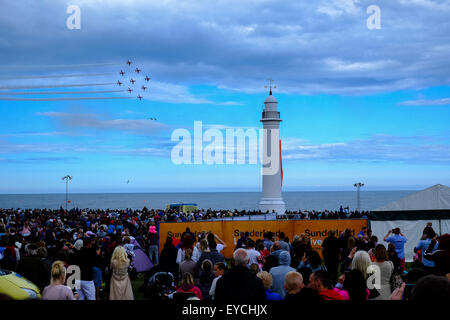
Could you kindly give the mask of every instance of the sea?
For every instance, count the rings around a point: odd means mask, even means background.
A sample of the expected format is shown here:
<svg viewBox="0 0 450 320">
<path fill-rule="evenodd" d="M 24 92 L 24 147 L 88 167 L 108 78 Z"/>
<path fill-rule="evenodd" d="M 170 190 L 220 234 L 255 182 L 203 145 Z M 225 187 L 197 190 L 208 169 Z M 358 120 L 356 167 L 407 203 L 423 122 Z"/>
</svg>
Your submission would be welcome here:
<svg viewBox="0 0 450 320">
<path fill-rule="evenodd" d="M 256 210 L 262 193 L 256 192 L 195 192 L 191 193 L 72 193 L 68 194 L 68 209 L 74 208 L 107 209 L 140 209 L 144 207 L 156 209 L 164 209 L 169 203 L 196 203 L 200 208 L 218 210 L 223 209 Z M 283 192 L 283 197 L 287 210 L 293 211 L 302 210 L 339 210 L 340 205 L 355 210 L 357 205 L 357 196 L 356 191 L 309 191 L 293 192 Z M 0 208 L 29 209 L 34 208 L 45 209 L 43 208 L 54 209 L 65 206 L 66 193 L 57 194 L 0 194 Z M 361 210 L 371 210 L 416 192 L 412 190 L 397 191 L 360 191 L 360 202 Z"/>
</svg>

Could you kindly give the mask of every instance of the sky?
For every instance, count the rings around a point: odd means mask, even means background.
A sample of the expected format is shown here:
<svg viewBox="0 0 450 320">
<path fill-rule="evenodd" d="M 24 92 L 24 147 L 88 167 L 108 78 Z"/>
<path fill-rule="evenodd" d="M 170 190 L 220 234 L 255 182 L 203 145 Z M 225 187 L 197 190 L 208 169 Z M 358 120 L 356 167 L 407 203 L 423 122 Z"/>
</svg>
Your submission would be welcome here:
<svg viewBox="0 0 450 320">
<path fill-rule="evenodd" d="M 194 121 L 201 121 L 205 130 L 214 128 L 224 133 L 226 128 L 258 129 L 269 78 L 274 79 L 274 92 L 282 120 L 280 130 L 282 144 L 284 191 L 319 190 L 352 190 L 355 182 L 364 182 L 364 190 L 417 190 L 436 184 L 450 185 L 450 12 L 450 2 L 442 0 L 330 0 L 324 1 L 226 0 L 109 0 L 40 0 L 0 1 L 0 193 L 65 193 L 65 184 L 61 177 L 71 174 L 70 191 L 77 192 L 259 191 L 261 187 L 260 164 L 175 164 L 170 157 L 176 143 L 170 139 L 176 129 L 185 129 L 193 135 Z M 73 21 L 67 10 L 71 4 L 80 7 L 80 28 L 68 29 L 67 20 Z M 380 8 L 380 29 L 369 29 L 367 22 L 373 12 L 366 11 L 371 4 Z M 137 80 L 135 84 L 129 83 L 130 76 Z"/>
</svg>

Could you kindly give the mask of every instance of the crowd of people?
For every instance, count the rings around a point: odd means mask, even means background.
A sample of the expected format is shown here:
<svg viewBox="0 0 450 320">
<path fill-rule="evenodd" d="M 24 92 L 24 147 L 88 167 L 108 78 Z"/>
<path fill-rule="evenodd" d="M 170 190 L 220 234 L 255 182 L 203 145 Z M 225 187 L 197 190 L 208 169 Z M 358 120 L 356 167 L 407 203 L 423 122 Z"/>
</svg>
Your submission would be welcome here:
<svg viewBox="0 0 450 320">
<path fill-rule="evenodd" d="M 154 266 L 143 275 L 143 284 L 139 289 L 150 299 L 194 299 L 220 302 L 233 301 L 239 302 L 277 300 L 316 302 L 327 300 L 387 300 L 448 299 L 450 295 L 450 234 L 437 235 L 431 224 L 427 225 L 419 239 L 406 239 L 399 228 L 387 231 L 383 240 L 388 243 L 387 247 L 365 226 L 356 236 L 348 229 L 338 234 L 331 229 L 322 244 L 321 253 L 313 249 L 310 239 L 303 233 L 290 239 L 282 232 L 265 232 L 263 239 L 253 239 L 244 231 L 233 248 L 233 259 L 227 260 L 222 253 L 228 245 L 215 234 L 204 232 L 195 235 L 188 228 L 177 241 L 170 237 L 159 239 L 159 221 L 171 221 L 168 217 L 174 213 L 151 210 L 141 210 L 28 210 L 0 210 L 0 269 L 16 272 L 36 285 L 42 294 L 42 299 L 61 300 L 69 299 L 88 300 L 102 299 L 119 300 L 133 300 L 136 292 L 132 290 L 131 280 L 136 276 L 133 270 L 133 247 L 138 245 L 150 258 Z M 414 262 L 406 268 L 404 246 L 406 241 L 416 241 Z M 80 268 L 80 277 L 76 288 L 68 287 L 67 278 L 73 270 L 72 265 Z"/>
<path fill-rule="evenodd" d="M 404 245 L 407 240 L 398 227 L 388 231 L 384 239 L 388 244 L 388 248 L 378 240 L 366 226 L 354 237 L 349 229 L 338 235 L 331 229 L 322 244 L 322 256 L 312 248 L 310 240 L 304 234 L 293 237 L 292 242 L 280 231 L 276 240 L 273 232 L 267 232 L 262 239 L 252 240 L 247 233 L 242 233 L 235 249 L 231 263 L 228 266 L 218 250 L 214 235 L 208 234 L 195 244 L 189 230 L 186 231 L 178 248 L 173 246 L 172 239 L 168 238 L 162 254 L 172 252 L 173 257 L 181 252 L 186 252 L 186 260 L 179 259 L 154 271 L 170 272 L 180 283 L 176 288 L 177 292 L 193 294 L 192 299 L 206 299 L 222 302 L 232 300 L 237 302 L 254 301 L 281 300 L 304 302 L 318 302 L 326 300 L 352 300 L 356 301 L 379 300 L 450 299 L 450 234 L 444 234 L 439 238 L 429 224 L 425 229 L 415 249 L 416 257 L 407 272 L 404 255 Z M 197 250 L 200 257 L 197 261 L 191 253 Z M 184 264 L 189 264 L 193 269 L 186 269 Z"/>
</svg>

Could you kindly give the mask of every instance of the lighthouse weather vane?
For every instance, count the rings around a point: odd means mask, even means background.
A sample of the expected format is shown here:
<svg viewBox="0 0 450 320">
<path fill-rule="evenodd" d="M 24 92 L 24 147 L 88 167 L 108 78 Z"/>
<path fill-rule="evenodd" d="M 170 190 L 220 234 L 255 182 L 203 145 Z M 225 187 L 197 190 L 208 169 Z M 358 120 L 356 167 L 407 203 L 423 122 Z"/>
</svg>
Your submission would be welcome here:
<svg viewBox="0 0 450 320">
<path fill-rule="evenodd" d="M 263 87 L 268 88 L 269 88 L 270 92 L 269 90 L 269 95 L 272 95 L 272 88 L 277 88 L 275 87 L 277 86 L 273 85 L 274 80 L 271 78 L 267 79 L 268 82 L 269 80 L 269 86 L 267 86 L 267 85 Z"/>
</svg>

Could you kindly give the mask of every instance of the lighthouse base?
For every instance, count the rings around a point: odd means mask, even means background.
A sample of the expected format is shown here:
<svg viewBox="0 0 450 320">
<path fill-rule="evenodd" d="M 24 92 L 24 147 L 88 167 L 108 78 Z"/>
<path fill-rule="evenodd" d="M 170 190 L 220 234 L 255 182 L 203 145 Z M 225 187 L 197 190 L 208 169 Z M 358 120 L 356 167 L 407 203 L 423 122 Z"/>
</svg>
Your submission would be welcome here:
<svg viewBox="0 0 450 320">
<path fill-rule="evenodd" d="M 262 198 L 259 203 L 259 208 L 261 212 L 265 213 L 268 211 L 269 213 L 273 213 L 273 211 L 278 215 L 282 215 L 286 212 L 285 203 L 282 198 Z"/>
</svg>

